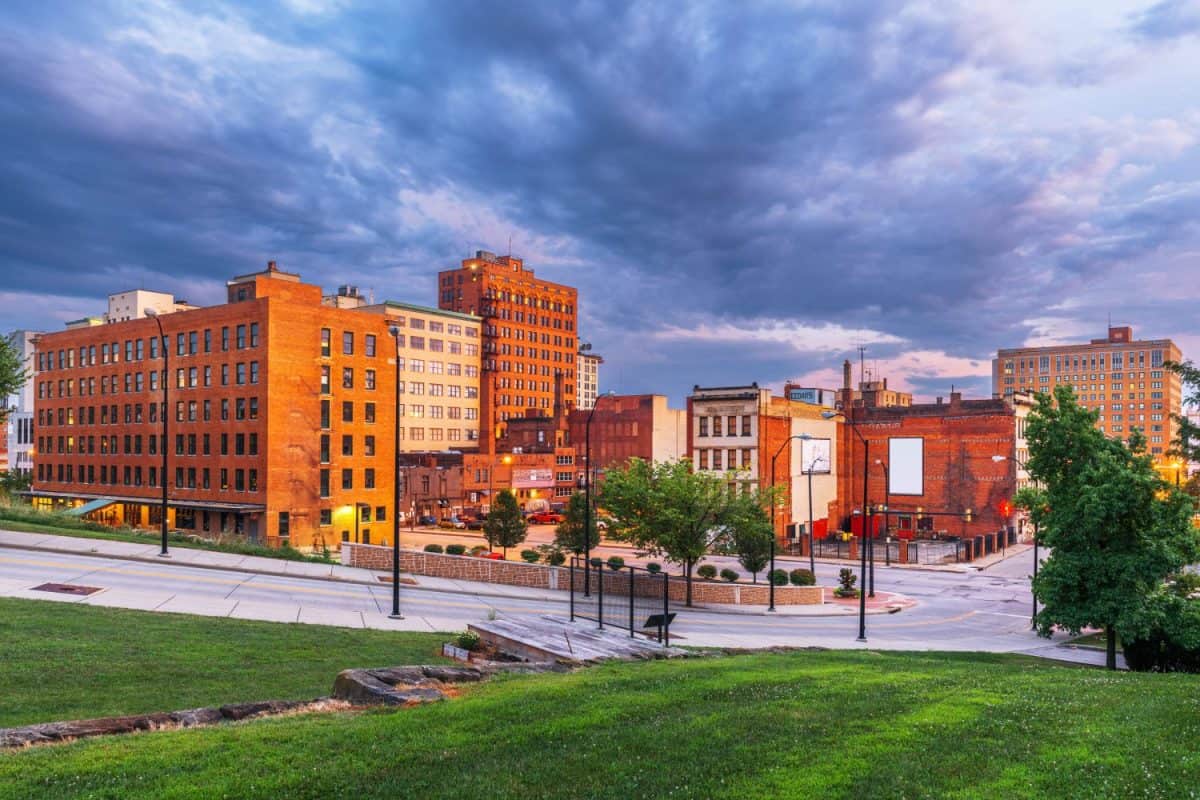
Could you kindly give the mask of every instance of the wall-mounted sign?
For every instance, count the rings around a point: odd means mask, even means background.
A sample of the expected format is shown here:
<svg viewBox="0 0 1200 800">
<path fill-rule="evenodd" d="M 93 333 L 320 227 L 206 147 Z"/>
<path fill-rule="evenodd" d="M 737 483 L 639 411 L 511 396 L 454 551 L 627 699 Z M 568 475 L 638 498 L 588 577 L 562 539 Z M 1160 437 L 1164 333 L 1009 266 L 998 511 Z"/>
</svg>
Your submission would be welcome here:
<svg viewBox="0 0 1200 800">
<path fill-rule="evenodd" d="M 513 468 L 512 473 L 512 487 L 517 488 L 550 488 L 554 486 L 554 474 L 552 469 L 546 468 L 541 469 L 535 468 Z"/>
<path fill-rule="evenodd" d="M 815 439 L 800 440 L 800 468 L 801 474 L 828 474 L 831 470 L 831 439 Z"/>
</svg>

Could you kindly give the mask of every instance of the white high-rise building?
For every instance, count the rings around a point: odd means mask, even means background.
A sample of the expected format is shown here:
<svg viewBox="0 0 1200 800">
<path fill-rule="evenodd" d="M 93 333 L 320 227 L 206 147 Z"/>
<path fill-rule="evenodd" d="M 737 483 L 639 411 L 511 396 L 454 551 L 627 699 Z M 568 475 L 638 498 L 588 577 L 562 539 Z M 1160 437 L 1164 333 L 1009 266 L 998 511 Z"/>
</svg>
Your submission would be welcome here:
<svg viewBox="0 0 1200 800">
<path fill-rule="evenodd" d="M 7 463 L 2 465 L 4 469 L 31 473 L 33 469 L 34 447 L 34 381 L 33 377 L 35 344 L 39 332 L 18 330 L 10 334 L 10 339 L 20 355 L 29 374 L 29 379 L 19 391 L 4 398 L 4 404 L 10 410 L 6 422 L 6 453 Z"/>
<path fill-rule="evenodd" d="M 603 358 L 597 354 L 590 352 L 590 345 L 585 345 L 588 349 L 581 349 L 577 357 L 577 396 L 578 408 L 582 410 L 589 410 L 594 407 L 598 394 L 598 381 L 599 365 L 603 362 Z"/>
</svg>

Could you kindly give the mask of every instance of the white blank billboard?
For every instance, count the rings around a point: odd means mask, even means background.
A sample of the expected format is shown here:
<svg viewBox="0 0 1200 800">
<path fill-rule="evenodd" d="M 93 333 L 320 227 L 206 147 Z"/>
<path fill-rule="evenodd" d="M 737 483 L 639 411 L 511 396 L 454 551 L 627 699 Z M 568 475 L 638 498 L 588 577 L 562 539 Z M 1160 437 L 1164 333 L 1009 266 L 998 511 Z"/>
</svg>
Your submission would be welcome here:
<svg viewBox="0 0 1200 800">
<path fill-rule="evenodd" d="M 889 476 L 889 493 L 895 495 L 923 495 L 924 460 L 923 455 L 923 438 L 889 438 Z"/>
</svg>

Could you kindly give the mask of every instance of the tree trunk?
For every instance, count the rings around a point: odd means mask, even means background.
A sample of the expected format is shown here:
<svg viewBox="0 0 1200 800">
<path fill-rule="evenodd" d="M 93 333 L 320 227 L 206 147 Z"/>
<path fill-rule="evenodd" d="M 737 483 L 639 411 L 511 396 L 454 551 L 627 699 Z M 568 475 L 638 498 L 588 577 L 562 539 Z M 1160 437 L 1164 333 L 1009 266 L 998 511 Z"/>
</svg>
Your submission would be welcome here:
<svg viewBox="0 0 1200 800">
<path fill-rule="evenodd" d="M 753 579 L 753 583 L 757 585 L 757 572 L 753 572 L 755 573 L 752 573 Z"/>
<path fill-rule="evenodd" d="M 1117 670 L 1116 659 L 1116 633 L 1114 628 L 1111 624 L 1106 627 L 1106 668 L 1110 670 Z"/>
<path fill-rule="evenodd" d="M 686 560 L 685 564 L 686 606 L 691 608 L 692 604 L 692 568 L 693 562 L 690 560 Z"/>
</svg>

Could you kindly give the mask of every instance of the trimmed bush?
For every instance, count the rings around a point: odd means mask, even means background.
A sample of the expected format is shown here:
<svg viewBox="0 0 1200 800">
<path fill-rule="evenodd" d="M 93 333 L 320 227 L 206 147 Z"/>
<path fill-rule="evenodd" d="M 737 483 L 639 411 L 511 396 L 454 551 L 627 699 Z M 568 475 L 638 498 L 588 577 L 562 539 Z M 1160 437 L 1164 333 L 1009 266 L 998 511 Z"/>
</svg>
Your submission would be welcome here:
<svg viewBox="0 0 1200 800">
<path fill-rule="evenodd" d="M 842 568 L 839 572 L 839 586 L 834 592 L 835 596 L 842 598 L 857 598 L 859 595 L 859 591 L 855 586 L 857 579 L 852 570 L 848 568 Z"/>
<path fill-rule="evenodd" d="M 592 557 L 589 562 L 591 566 L 595 568 L 599 568 L 603 567 L 604 563 L 603 559 L 599 557 Z"/>
<path fill-rule="evenodd" d="M 490 552 L 490 550 L 487 546 L 481 545 L 477 545 L 470 548 L 469 555 L 474 557 L 478 557 L 486 553 Z"/>
<path fill-rule="evenodd" d="M 610 569 L 614 571 L 618 571 L 624 567 L 625 563 L 622 557 L 614 555 L 608 558 L 607 564 Z"/>
<path fill-rule="evenodd" d="M 777 569 L 769 573 L 769 581 L 776 586 L 787 586 L 789 579 L 787 571 L 783 569 Z"/>
<path fill-rule="evenodd" d="M 445 550 L 445 554 L 459 556 L 466 554 L 466 546 L 458 543 L 446 545 Z"/>
<path fill-rule="evenodd" d="M 717 577 L 717 569 L 714 565 L 708 564 L 702 564 L 696 570 L 696 574 L 702 579 L 711 580 Z"/>
<path fill-rule="evenodd" d="M 797 586 L 814 586 L 816 583 L 815 575 L 809 570 L 804 568 L 792 569 L 789 575 L 791 584 Z"/>
<path fill-rule="evenodd" d="M 662 569 L 661 564 L 654 562 L 649 562 L 645 564 L 645 568 L 649 573 L 654 574 L 658 574 Z"/>
<path fill-rule="evenodd" d="M 737 581 L 740 575 L 735 571 L 729 568 L 725 568 L 720 571 L 720 577 L 724 580 L 731 583 Z"/>
<path fill-rule="evenodd" d="M 560 566 L 564 564 L 566 560 L 566 556 L 563 551 L 556 549 L 549 552 L 546 556 L 546 562 L 553 566 Z"/>
<path fill-rule="evenodd" d="M 456 645 L 460 648 L 472 652 L 478 649 L 481 644 L 481 640 L 478 634 L 473 631 L 464 631 L 457 634 L 455 641 Z"/>
<path fill-rule="evenodd" d="M 432 543 L 427 545 L 423 548 L 424 552 L 431 553 L 435 553 L 440 554 L 444 552 L 443 546 L 436 543 Z"/>
<path fill-rule="evenodd" d="M 528 563 L 535 564 L 540 560 L 541 555 L 537 550 L 529 549 L 525 549 L 520 552 L 520 557 Z"/>
</svg>

